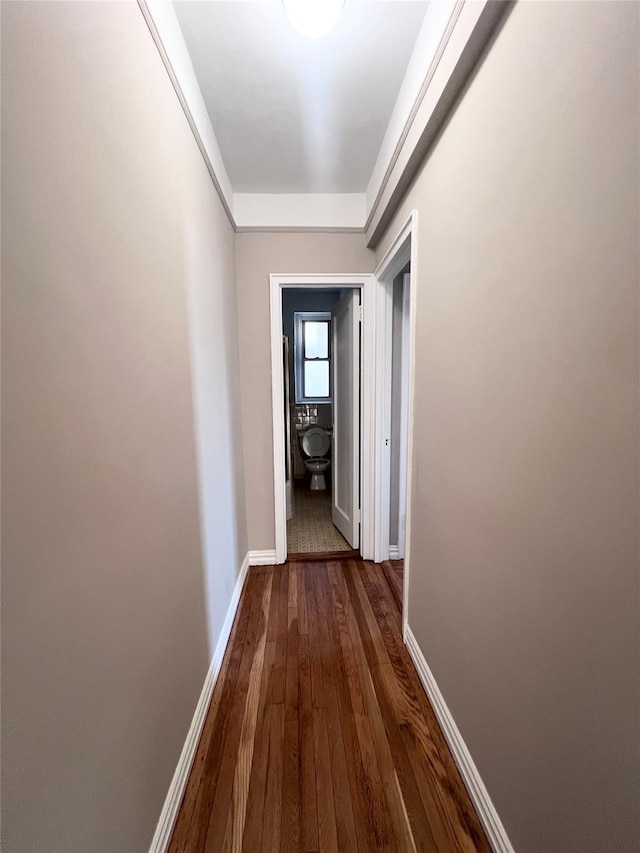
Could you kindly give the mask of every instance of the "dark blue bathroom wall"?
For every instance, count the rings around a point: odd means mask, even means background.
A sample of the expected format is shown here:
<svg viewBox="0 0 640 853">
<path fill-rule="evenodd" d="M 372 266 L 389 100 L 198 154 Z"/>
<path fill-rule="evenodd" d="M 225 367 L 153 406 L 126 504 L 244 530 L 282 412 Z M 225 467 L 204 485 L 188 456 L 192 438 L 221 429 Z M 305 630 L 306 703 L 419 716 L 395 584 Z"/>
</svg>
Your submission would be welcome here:
<svg viewBox="0 0 640 853">
<path fill-rule="evenodd" d="M 288 289 L 284 288 L 283 293 L 283 334 L 289 337 L 293 343 L 294 325 L 294 313 L 298 311 L 331 311 L 332 307 L 340 299 L 341 290 L 324 290 L 318 291 L 310 289 Z"/>
<path fill-rule="evenodd" d="M 290 344 L 290 375 L 292 394 L 291 403 L 296 404 L 293 390 L 295 386 L 293 373 L 294 369 L 294 313 L 300 311 L 331 311 L 334 304 L 338 301 L 342 294 L 341 290 L 315 290 L 307 288 L 283 289 L 283 334 L 289 338 Z M 332 425 L 332 406 L 319 404 L 317 407 L 318 411 L 318 425 L 327 427 Z"/>
</svg>

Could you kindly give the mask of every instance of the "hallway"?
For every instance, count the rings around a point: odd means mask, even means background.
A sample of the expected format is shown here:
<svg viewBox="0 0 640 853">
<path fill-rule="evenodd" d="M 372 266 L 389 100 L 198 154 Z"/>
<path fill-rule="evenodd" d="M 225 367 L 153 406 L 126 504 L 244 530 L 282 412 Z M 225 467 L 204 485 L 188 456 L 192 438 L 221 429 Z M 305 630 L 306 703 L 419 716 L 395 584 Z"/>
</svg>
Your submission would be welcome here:
<svg viewBox="0 0 640 853">
<path fill-rule="evenodd" d="M 401 617 L 381 566 L 347 559 L 340 562 L 296 562 L 250 570 L 169 849 L 171 853 L 230 850 L 301 851 L 486 851 L 490 849 L 401 637 Z"/>
</svg>

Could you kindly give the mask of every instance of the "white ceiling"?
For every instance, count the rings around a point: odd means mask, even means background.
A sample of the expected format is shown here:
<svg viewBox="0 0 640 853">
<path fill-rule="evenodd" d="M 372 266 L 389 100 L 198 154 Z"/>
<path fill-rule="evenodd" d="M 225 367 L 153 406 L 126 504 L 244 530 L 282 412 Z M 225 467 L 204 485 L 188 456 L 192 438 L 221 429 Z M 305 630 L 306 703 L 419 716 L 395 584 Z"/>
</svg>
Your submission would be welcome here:
<svg viewBox="0 0 640 853">
<path fill-rule="evenodd" d="M 428 3 L 417 0 L 348 0 L 333 32 L 322 38 L 310 41 L 293 30 L 280 0 L 179 0 L 174 6 L 234 192 L 239 193 L 360 193 L 366 190 Z"/>
</svg>

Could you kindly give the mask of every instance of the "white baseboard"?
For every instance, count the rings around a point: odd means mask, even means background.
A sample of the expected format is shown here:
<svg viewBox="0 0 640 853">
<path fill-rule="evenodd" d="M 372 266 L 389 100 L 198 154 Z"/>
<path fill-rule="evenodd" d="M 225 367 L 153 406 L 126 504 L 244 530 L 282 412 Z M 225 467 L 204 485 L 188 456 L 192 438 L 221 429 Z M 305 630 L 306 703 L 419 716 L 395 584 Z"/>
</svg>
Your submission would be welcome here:
<svg viewBox="0 0 640 853">
<path fill-rule="evenodd" d="M 218 677 L 242 591 L 250 564 L 249 553 L 244 558 L 215 651 L 191 723 L 176 769 L 169 788 L 150 848 L 148 853 L 163 853 L 167 850 L 183 796 L 214 688 Z"/>
<path fill-rule="evenodd" d="M 276 554 L 275 549 L 271 550 L 263 550 L 249 551 L 248 557 L 250 566 L 272 565 L 276 565 Z"/>
<path fill-rule="evenodd" d="M 389 548 L 389 560 L 396 560 L 400 559 L 399 554 L 399 546 L 394 546 L 390 545 Z"/>
<path fill-rule="evenodd" d="M 423 686 L 432 706 L 473 803 L 492 847 L 495 853 L 514 853 L 511 843 L 461 734 L 445 702 L 444 698 L 409 626 L 405 626 L 404 639 Z"/>
</svg>

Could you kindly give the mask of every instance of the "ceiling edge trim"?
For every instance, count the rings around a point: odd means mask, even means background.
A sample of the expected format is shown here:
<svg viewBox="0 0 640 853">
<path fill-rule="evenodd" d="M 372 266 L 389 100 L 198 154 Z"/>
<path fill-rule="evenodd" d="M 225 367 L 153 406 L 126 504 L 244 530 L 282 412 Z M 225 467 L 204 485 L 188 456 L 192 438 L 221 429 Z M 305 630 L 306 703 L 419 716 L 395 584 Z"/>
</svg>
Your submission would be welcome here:
<svg viewBox="0 0 640 853">
<path fill-rule="evenodd" d="M 398 160 L 425 96 L 438 67 L 443 54 L 448 44 L 466 0 L 458 0 L 453 10 L 441 39 L 412 106 L 410 110 L 388 164 L 365 222 L 365 231 L 369 228 L 379 205 L 383 194 L 391 178 L 392 171 Z"/>
<path fill-rule="evenodd" d="M 137 0 L 140 9 L 169 77 L 202 156 L 206 167 L 232 228 L 236 231 L 236 224 L 232 209 L 233 199 L 229 202 L 219 180 L 204 142 L 201 135 L 182 87 L 158 29 L 154 15 L 146 0 Z"/>
<path fill-rule="evenodd" d="M 365 214 L 365 197 L 364 193 L 241 193 L 234 193 L 234 214 L 237 228 L 245 226 L 277 227 L 350 228 L 363 229 Z"/>
<path fill-rule="evenodd" d="M 247 225 L 245 226 L 236 226 L 236 232 L 241 234 L 244 233 L 331 233 L 354 234 L 365 234 L 365 227 L 331 226 L 275 226 L 259 225 L 255 226 Z"/>
<path fill-rule="evenodd" d="M 266 195 L 233 193 L 215 136 L 178 22 L 175 17 L 176 37 L 184 48 L 183 65 L 187 67 L 191 78 L 192 98 L 201 102 L 200 121 L 206 124 L 205 133 L 214 149 L 217 170 L 222 173 L 222 181 L 217 173 L 168 48 L 160 33 L 153 8 L 154 0 L 136 0 L 174 89 L 231 226 L 237 233 L 266 232 L 366 233 L 368 246 L 373 249 L 384 232 L 444 120 L 454 106 L 457 97 L 513 0 L 458 0 L 392 154 L 381 184 L 368 215 L 364 201 L 361 214 L 354 217 L 351 210 L 344 225 L 327 225 L 323 214 L 317 224 L 297 225 L 294 219 L 290 224 L 282 220 L 283 203 L 292 194 L 272 194 L 273 207 L 263 212 L 254 223 L 245 220 L 240 226 L 236 220 L 235 207 L 244 197 Z M 297 194 L 300 202 L 314 198 L 314 194 Z M 337 199 L 350 194 L 325 194 L 326 199 Z M 336 221 L 342 217 L 336 209 Z M 294 207 L 289 215 L 294 216 Z"/>
<path fill-rule="evenodd" d="M 455 106 L 457 99 L 481 58 L 491 39 L 513 4 L 513 0 L 458 0 L 435 56 L 408 119 L 365 224 L 368 247 L 373 248 L 380 239 L 424 159 L 432 142 Z"/>
</svg>

